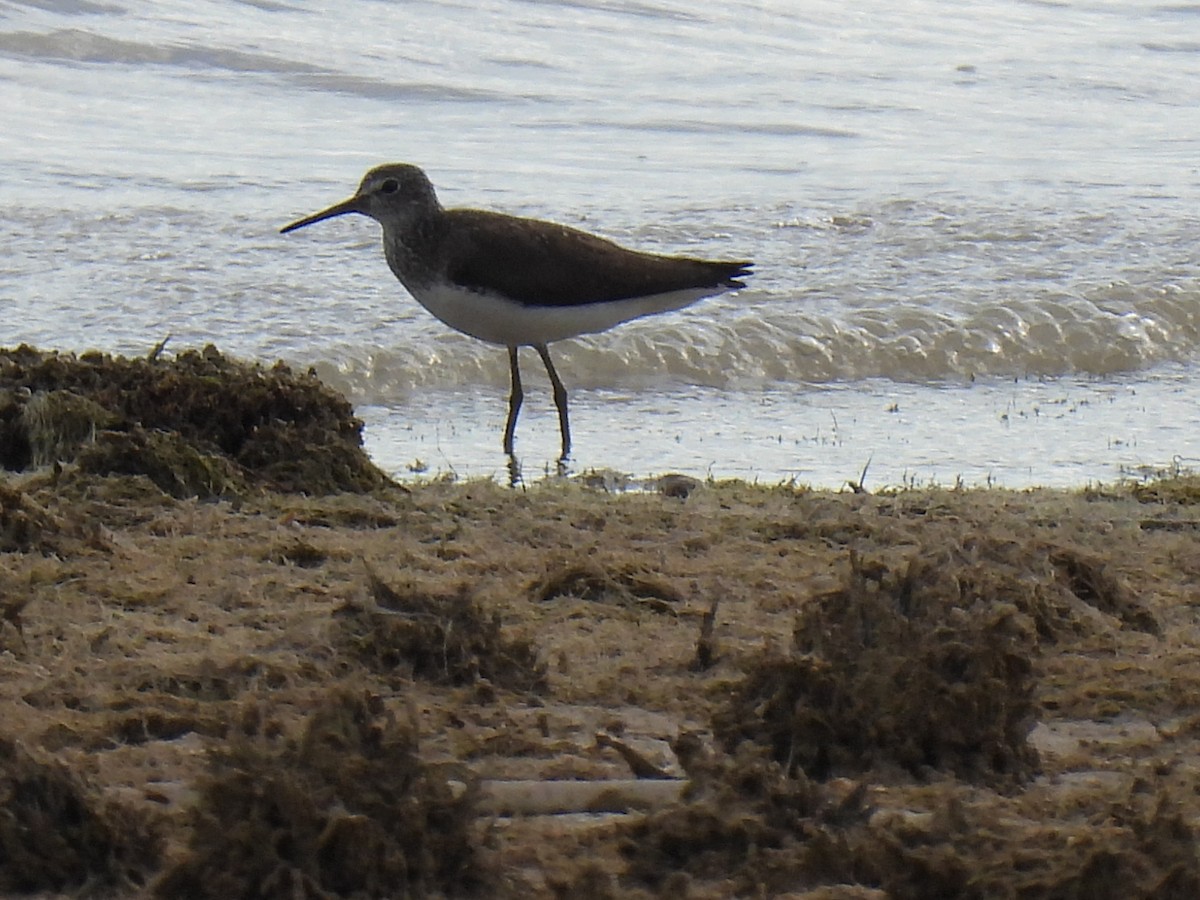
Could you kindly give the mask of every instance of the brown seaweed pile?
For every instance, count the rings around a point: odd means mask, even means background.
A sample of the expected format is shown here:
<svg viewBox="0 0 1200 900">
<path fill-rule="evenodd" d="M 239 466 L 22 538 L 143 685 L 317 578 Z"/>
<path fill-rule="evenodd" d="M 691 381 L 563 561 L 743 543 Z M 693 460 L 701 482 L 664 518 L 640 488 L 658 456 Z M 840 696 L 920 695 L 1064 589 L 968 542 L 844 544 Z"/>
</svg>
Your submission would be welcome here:
<svg viewBox="0 0 1200 900">
<path fill-rule="evenodd" d="M 104 802 L 61 764 L 39 761 L 18 743 L 0 737 L 0 890 L 3 894 L 79 890 L 84 887 L 128 890 L 143 885 L 159 864 L 163 840 L 147 817 L 116 804 Z"/>
<path fill-rule="evenodd" d="M 864 782 L 825 785 L 786 775 L 783 769 L 746 744 L 735 754 L 707 762 L 688 801 L 622 827 L 621 847 L 627 868 L 620 878 L 609 878 L 585 897 L 789 897 L 888 900 L 966 900 L 1087 898 L 1091 900 L 1189 900 L 1200 895 L 1200 835 L 1162 785 L 1140 784 L 1119 802 L 1067 820 L 1049 820 L 1037 797 L 979 795 L 953 781 L 910 793 L 910 799 L 933 809 L 920 812 L 881 806 L 890 791 Z M 576 896 L 585 885 L 586 872 L 560 894 Z"/>
<path fill-rule="evenodd" d="M 332 690 L 310 717 L 299 743 L 233 741 L 211 755 L 211 771 L 202 783 L 187 857 L 168 871 L 155 885 L 156 895 L 166 898 L 256 898 L 285 900 L 327 897 L 414 898 L 479 893 L 489 880 L 473 832 L 473 795 L 467 783 L 449 778 L 447 770 L 423 764 L 417 755 L 417 729 L 388 715 L 377 697 L 345 688 Z"/>
<path fill-rule="evenodd" d="M 631 823 L 622 829 L 621 851 L 627 862 L 625 882 L 649 887 L 659 896 L 687 896 L 686 884 L 693 879 L 724 882 L 731 896 L 770 896 L 806 884 L 853 882 L 872 873 L 856 871 L 858 863 L 848 851 L 848 828 L 859 826 L 868 818 L 861 789 L 842 797 L 803 776 L 791 777 L 759 749 L 744 744 L 735 754 L 707 760 L 690 770 L 693 781 L 686 803 Z"/>
<path fill-rule="evenodd" d="M 15 350 L 0 351 L 0 466 L 12 472 L 77 460 L 85 473 L 143 475 L 174 497 L 210 497 L 241 493 L 249 486 L 315 494 L 372 490 L 388 480 L 370 461 L 361 447 L 361 423 L 344 397 L 326 387 L 312 374 L 296 374 L 281 362 L 270 368 L 229 359 L 210 345 L 201 351 L 187 350 L 170 359 L 157 355 L 132 359 L 95 352 L 79 355 L 44 352 L 23 345 Z"/>
<path fill-rule="evenodd" d="M 60 527 L 54 515 L 25 493 L 0 482 L 0 552 L 47 552 L 54 547 L 54 538 Z"/>
<path fill-rule="evenodd" d="M 440 684 L 472 685 L 481 680 L 514 691 L 542 693 L 547 687 L 546 670 L 532 641 L 507 636 L 498 616 L 486 613 L 471 597 L 467 587 L 460 584 L 450 591 L 437 591 L 411 583 L 398 590 L 377 577 L 368 566 L 367 571 L 374 606 L 349 603 L 336 613 L 339 645 L 352 657 L 361 661 L 369 670 L 382 674 L 418 678 Z"/>
<path fill-rule="evenodd" d="M 817 778 L 860 773 L 879 766 L 897 765 L 911 773 L 942 772 L 973 780 L 1022 779 L 1036 770 L 1037 756 L 1026 740 L 1035 720 L 1033 655 L 1037 641 L 1032 621 L 1021 609 L 1038 605 L 1042 584 L 1020 576 L 977 552 L 941 550 L 918 553 L 897 568 L 851 555 L 844 585 L 815 599 L 798 618 L 791 655 L 769 657 L 755 665 L 715 721 L 715 731 L 728 750 L 747 739 L 769 747 L 773 757 L 790 771 L 801 770 Z"/>
</svg>

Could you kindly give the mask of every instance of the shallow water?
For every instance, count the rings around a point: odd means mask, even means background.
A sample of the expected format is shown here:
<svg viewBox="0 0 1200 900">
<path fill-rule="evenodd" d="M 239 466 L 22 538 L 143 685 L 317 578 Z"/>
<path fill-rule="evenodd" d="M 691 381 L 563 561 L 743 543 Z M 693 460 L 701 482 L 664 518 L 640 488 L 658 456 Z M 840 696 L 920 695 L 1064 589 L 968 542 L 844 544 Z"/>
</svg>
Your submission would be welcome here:
<svg viewBox="0 0 1200 900">
<path fill-rule="evenodd" d="M 784 480 L 836 488 L 860 481 L 868 490 L 907 485 L 1079 486 L 1101 480 L 1150 477 L 1200 467 L 1200 456 L 1179 454 L 1179 448 L 1192 447 L 1200 422 L 1189 374 L 1177 369 L 1138 379 L 991 379 L 962 384 L 929 385 L 882 380 L 769 389 L 752 394 L 709 388 L 677 389 L 650 396 L 607 390 L 577 392 L 572 410 L 575 468 L 606 468 L 602 447 L 617 447 L 625 476 L 677 471 L 700 477 L 736 478 L 769 483 Z M 503 391 L 481 396 L 466 393 L 439 392 L 415 397 L 410 418 L 397 417 L 389 407 L 363 406 L 359 411 L 368 423 L 368 449 L 382 466 L 401 475 L 451 473 L 464 477 L 508 478 L 508 468 L 496 450 L 506 411 Z M 516 447 L 526 481 L 551 474 L 558 445 L 557 421 L 547 385 L 535 396 L 528 386 Z"/>
<path fill-rule="evenodd" d="M 402 158 L 425 166 L 447 205 L 476 205 L 575 224 L 644 249 L 754 258 L 758 272 L 746 290 L 553 349 L 572 396 L 576 469 L 607 468 L 643 475 L 669 470 L 838 486 L 868 467 L 867 485 L 922 480 L 1071 485 L 1200 458 L 1195 379 L 1200 331 L 1200 283 L 1195 250 L 1200 213 L 1200 6 L 1098 2 L 812 3 L 781 9 L 745 2 L 708 6 L 663 2 L 347 3 L 336 16 L 291 3 L 36 2 L 0 4 L 0 134 L 3 343 L 141 353 L 170 333 L 173 348 L 213 343 L 243 356 L 313 366 L 361 407 L 371 451 L 387 469 L 489 474 L 506 470 L 499 448 L 507 387 L 505 352 L 449 332 L 407 297 L 383 264 L 374 223 L 344 218 L 281 237 L 278 226 L 348 195 L 369 165 Z M 558 439 L 547 387 L 531 352 L 518 447 L 527 474 L 551 467 Z"/>
</svg>

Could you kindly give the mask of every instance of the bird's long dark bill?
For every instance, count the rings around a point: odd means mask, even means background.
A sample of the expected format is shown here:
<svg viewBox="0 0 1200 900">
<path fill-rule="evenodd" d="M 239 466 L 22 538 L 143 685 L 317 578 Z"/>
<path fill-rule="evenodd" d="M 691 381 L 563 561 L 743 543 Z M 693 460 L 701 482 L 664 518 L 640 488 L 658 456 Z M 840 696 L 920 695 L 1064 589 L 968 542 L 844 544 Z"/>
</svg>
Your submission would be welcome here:
<svg viewBox="0 0 1200 900">
<path fill-rule="evenodd" d="M 350 213 L 361 212 L 362 199 L 358 196 L 354 196 L 317 213 L 291 223 L 281 228 L 280 233 L 287 233 L 305 226 L 334 217 Z"/>
</svg>

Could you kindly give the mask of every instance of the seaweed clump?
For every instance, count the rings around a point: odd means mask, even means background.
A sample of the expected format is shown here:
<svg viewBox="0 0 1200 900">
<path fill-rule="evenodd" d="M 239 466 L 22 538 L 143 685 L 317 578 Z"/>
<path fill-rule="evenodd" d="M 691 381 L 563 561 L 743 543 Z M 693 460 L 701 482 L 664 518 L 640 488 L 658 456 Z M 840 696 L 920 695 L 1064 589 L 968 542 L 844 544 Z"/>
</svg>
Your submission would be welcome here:
<svg viewBox="0 0 1200 900">
<path fill-rule="evenodd" d="M 691 771 L 695 786 L 686 802 L 621 827 L 620 847 L 627 868 L 618 881 L 623 890 L 597 894 L 604 897 L 631 896 L 630 887 L 647 886 L 659 897 L 773 896 L 884 897 L 894 900 L 1021 898 L 1028 900 L 1081 897 L 1103 900 L 1189 900 L 1200 895 L 1200 861 L 1194 825 L 1164 786 L 1138 781 L 1118 804 L 1099 796 L 1081 804 L 1073 821 L 1046 820 L 1044 802 L 1036 797 L 1007 798 L 947 781 L 909 793 L 901 806 L 879 807 L 877 799 L 888 800 L 889 790 L 872 789 L 866 782 L 825 784 L 786 775 L 781 766 L 765 759 L 761 748 L 743 743 L 735 756 L 718 755 L 705 763 L 706 772 Z"/>
<path fill-rule="evenodd" d="M 366 572 L 374 605 L 348 603 L 336 612 L 339 645 L 377 674 L 417 678 L 437 684 L 470 685 L 483 680 L 496 686 L 518 691 L 540 693 L 547 688 L 546 667 L 532 641 L 507 636 L 498 615 L 484 612 L 462 584 L 453 590 L 428 590 L 415 583 L 395 588 L 384 582 L 368 567 Z"/>
<path fill-rule="evenodd" d="M 1074 897 L 1102 900 L 1190 900 L 1200 895 L 1200 854 L 1197 850 L 1197 833 L 1180 806 L 1162 789 L 1154 790 L 1151 783 L 1139 782 L 1121 804 L 1088 810 L 1088 816 L 1072 823 L 1043 821 L 1037 809 L 1022 809 L 1020 805 L 972 804 L 952 795 L 921 820 L 882 816 L 854 847 L 861 871 L 895 900 L 924 900 L 930 896 L 983 900 L 996 897 L 1016 897 L 1039 900 Z"/>
<path fill-rule="evenodd" d="M 56 516 L 39 504 L 24 491 L 9 485 L 0 483 L 0 552 L 52 552 L 56 546 L 56 539 L 61 529 L 61 525 Z"/>
<path fill-rule="evenodd" d="M 919 553 L 897 568 L 864 560 L 852 551 L 844 585 L 813 600 L 797 621 L 791 655 L 768 655 L 756 662 L 714 719 L 714 732 L 728 750 L 747 740 L 770 748 L 771 756 L 791 770 L 822 778 L 896 765 L 914 775 L 937 771 L 980 782 L 1021 781 L 1037 770 L 1037 751 L 1026 741 L 1036 714 L 1032 657 L 1038 643 L 1033 622 L 1021 609 L 1039 605 L 1041 585 L 981 556 L 977 548 L 969 553 L 956 549 Z"/>
<path fill-rule="evenodd" d="M 445 769 L 423 763 L 418 755 L 416 727 L 391 718 L 377 697 L 345 689 L 332 690 L 310 718 L 301 740 L 278 749 L 244 740 L 213 753 L 210 772 L 201 786 L 188 856 L 167 871 L 154 886 L 157 896 L 173 898 L 331 898 L 338 897 L 403 898 L 482 893 L 489 881 L 473 832 L 475 791 L 469 784 L 451 779 Z"/>
<path fill-rule="evenodd" d="M 38 761 L 17 742 L 0 737 L 0 892 L 6 894 L 102 887 L 110 890 L 142 887 L 158 864 L 163 842 L 157 830 L 147 818 L 121 806 L 99 800 L 62 765 Z"/>
<path fill-rule="evenodd" d="M 686 881 L 719 882 L 724 896 L 772 896 L 804 884 L 855 882 L 862 873 L 849 843 L 868 817 L 863 791 L 857 787 L 840 796 L 803 776 L 791 777 L 760 748 L 743 743 L 733 755 L 718 754 L 688 766 L 692 782 L 685 802 L 621 827 L 620 849 L 627 865 L 624 881 L 652 887 L 659 896 L 687 896 Z"/>
<path fill-rule="evenodd" d="M 310 374 L 296 374 L 282 362 L 268 368 L 227 358 L 212 346 L 183 352 L 170 359 L 157 355 L 133 359 L 94 352 L 78 355 L 40 351 L 24 345 L 14 350 L 0 350 L 0 466 L 10 471 L 79 460 L 89 473 L 143 475 L 174 496 L 218 496 L 251 486 L 316 494 L 371 490 L 389 481 L 370 461 L 362 447 L 362 425 L 346 399 Z"/>
</svg>

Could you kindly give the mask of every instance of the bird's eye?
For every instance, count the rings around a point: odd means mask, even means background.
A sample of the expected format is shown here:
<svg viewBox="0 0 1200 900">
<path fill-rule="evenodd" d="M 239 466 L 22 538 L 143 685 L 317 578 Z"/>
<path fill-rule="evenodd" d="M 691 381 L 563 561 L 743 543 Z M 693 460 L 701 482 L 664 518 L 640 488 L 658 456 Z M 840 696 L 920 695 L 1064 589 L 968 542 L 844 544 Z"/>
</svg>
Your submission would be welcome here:
<svg viewBox="0 0 1200 900">
<path fill-rule="evenodd" d="M 381 193 L 388 194 L 394 193 L 400 188 L 397 179 L 389 178 L 382 182 L 379 189 Z"/>
</svg>

